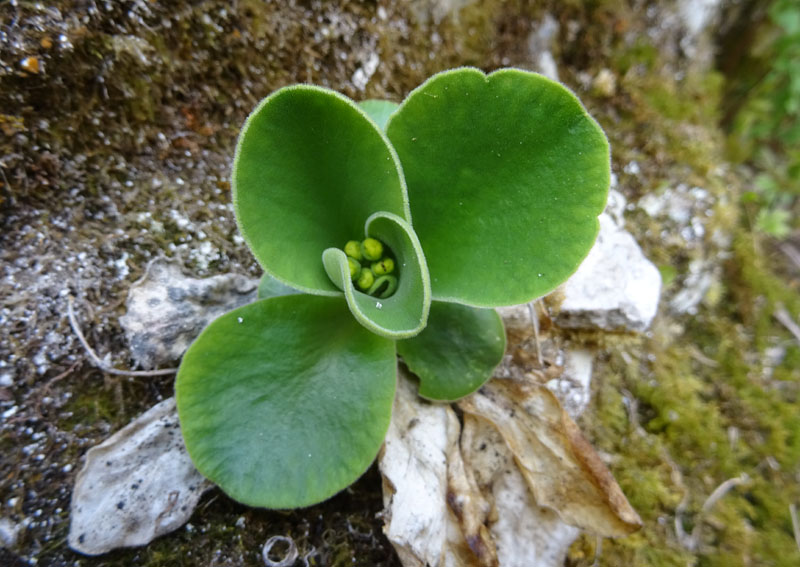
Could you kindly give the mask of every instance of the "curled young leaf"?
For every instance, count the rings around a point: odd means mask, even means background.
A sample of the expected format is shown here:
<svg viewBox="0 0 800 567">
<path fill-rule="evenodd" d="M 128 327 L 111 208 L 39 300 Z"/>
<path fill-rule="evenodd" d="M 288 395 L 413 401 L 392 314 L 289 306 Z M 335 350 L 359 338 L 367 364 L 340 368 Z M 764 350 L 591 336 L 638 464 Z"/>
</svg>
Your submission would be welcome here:
<svg viewBox="0 0 800 567">
<path fill-rule="evenodd" d="M 424 256 L 416 235 L 410 225 L 399 216 L 386 212 L 378 212 L 368 217 L 364 231 L 367 235 L 387 244 L 397 258 L 397 288 L 391 296 L 386 298 L 377 298 L 357 290 L 350 276 L 347 254 L 337 248 L 329 248 L 323 252 L 322 261 L 326 271 L 336 286 L 344 292 L 349 308 L 357 320 L 372 332 L 391 339 L 399 339 L 411 337 L 417 334 L 425 327 L 430 307 L 430 283 Z"/>
</svg>

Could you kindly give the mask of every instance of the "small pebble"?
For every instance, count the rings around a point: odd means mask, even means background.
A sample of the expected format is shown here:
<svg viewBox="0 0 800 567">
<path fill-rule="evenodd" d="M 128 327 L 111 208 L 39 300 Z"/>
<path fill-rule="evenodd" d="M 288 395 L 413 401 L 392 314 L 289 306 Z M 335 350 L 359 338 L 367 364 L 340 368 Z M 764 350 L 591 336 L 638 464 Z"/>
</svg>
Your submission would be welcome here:
<svg viewBox="0 0 800 567">
<path fill-rule="evenodd" d="M 25 71 L 29 73 L 36 74 L 40 73 L 40 64 L 38 58 L 33 56 L 31 56 L 23 59 L 20 63 L 20 67 Z"/>
</svg>

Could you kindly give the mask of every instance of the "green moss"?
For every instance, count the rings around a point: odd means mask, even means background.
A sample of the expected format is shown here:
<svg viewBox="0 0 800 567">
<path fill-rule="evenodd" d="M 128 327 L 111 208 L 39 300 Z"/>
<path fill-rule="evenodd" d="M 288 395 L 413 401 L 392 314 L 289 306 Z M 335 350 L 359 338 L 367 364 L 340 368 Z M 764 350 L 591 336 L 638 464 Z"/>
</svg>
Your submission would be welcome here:
<svg viewBox="0 0 800 567">
<path fill-rule="evenodd" d="M 622 74 L 626 73 L 634 66 L 642 66 L 643 70 L 652 71 L 659 60 L 659 49 L 649 41 L 643 38 L 638 38 L 632 46 L 617 50 L 612 59 L 612 68 Z"/>
<path fill-rule="evenodd" d="M 718 199 L 706 229 L 733 235 L 733 244 L 718 284 L 696 316 L 676 318 L 664 310 L 643 345 L 603 342 L 608 354 L 595 366 L 592 405 L 584 416 L 582 427 L 597 448 L 613 457 L 609 466 L 645 525 L 632 537 L 604 541 L 596 565 L 679 566 L 800 565 L 800 552 L 792 534 L 788 503 L 800 501 L 800 490 L 795 477 L 800 456 L 800 432 L 797 407 L 800 400 L 800 346 L 773 316 L 781 306 L 797 321 L 800 303 L 796 280 L 782 272 L 768 241 L 758 238 L 741 219 L 736 192 L 745 189 L 740 178 L 719 172 L 726 147 L 718 126 L 722 79 L 718 73 L 691 73 L 676 81 L 673 71 L 661 73 L 662 57 L 644 40 L 630 44 L 620 41 L 611 45 L 608 61 L 593 61 L 592 68 L 610 67 L 619 80 L 609 106 L 597 106 L 597 115 L 610 136 L 616 164 L 637 160 L 643 172 L 636 176 L 621 173 L 621 185 L 632 200 L 665 186 L 674 187 L 676 179 L 705 188 Z M 642 213 L 629 215 L 627 220 L 649 256 L 677 284 L 692 260 L 704 261 L 712 246 L 708 243 L 692 248 L 664 244 L 660 222 Z M 596 549 L 595 537 L 583 536 L 571 547 L 568 564 L 575 567 L 593 565 Z M 745 473 L 750 481 L 727 492 L 702 519 L 698 515 L 706 499 L 721 483 Z M 675 533 L 676 515 L 687 535 L 700 520 L 698 549 L 684 548 Z M 596 101 L 589 99 L 586 104 L 594 111 Z"/>
<path fill-rule="evenodd" d="M 640 535 L 605 543 L 600 565 L 735 565 L 758 564 L 791 565 L 800 563 L 800 552 L 793 537 L 788 504 L 800 500 L 800 489 L 793 474 L 800 459 L 800 431 L 797 426 L 797 407 L 800 378 L 797 348 L 792 348 L 779 366 L 781 387 L 762 353 L 778 337 L 786 335 L 771 315 L 774 305 L 783 304 L 797 314 L 797 297 L 766 268 L 764 258 L 753 245 L 752 234 L 743 231 L 738 235 L 725 284 L 725 297 L 714 310 L 708 310 L 690 322 L 680 337 L 671 337 L 659 326 L 644 350 L 652 355 L 650 360 L 616 352 L 595 371 L 596 388 L 592 416 L 585 424 L 597 447 L 617 456 L 611 468 L 634 507 L 641 512 L 645 525 Z M 705 500 L 722 481 L 747 474 L 751 481 L 728 492 L 706 516 L 702 526 L 700 548 L 694 556 L 680 546 L 672 527 L 680 502 L 688 492 L 688 509 L 683 519 L 685 530 L 689 533 Z M 585 537 L 573 549 L 573 555 L 590 545 Z"/>
</svg>

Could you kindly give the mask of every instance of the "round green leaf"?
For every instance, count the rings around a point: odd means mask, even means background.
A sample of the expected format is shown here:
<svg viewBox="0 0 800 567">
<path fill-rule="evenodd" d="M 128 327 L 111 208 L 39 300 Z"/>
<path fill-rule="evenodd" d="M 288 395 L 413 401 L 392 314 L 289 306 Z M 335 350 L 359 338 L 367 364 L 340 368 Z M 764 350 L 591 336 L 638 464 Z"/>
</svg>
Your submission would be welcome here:
<svg viewBox="0 0 800 567">
<path fill-rule="evenodd" d="M 380 129 L 385 131 L 385 128 L 391 114 L 398 108 L 399 104 L 391 101 L 372 99 L 368 99 L 358 103 L 359 107 L 377 124 Z"/>
<path fill-rule="evenodd" d="M 246 121 L 239 138 L 234 161 L 232 179 L 235 213 L 242 234 L 265 271 L 286 284 L 309 293 L 335 295 L 340 294 L 326 274 L 320 261 L 322 251 L 330 247 L 340 247 L 360 232 L 367 217 L 377 210 L 389 211 L 408 220 L 409 214 L 404 180 L 395 152 L 382 132 L 353 101 L 333 91 L 308 85 L 297 85 L 279 90 L 263 100 Z"/>
<path fill-rule="evenodd" d="M 477 69 L 464 68 L 437 74 L 411 93 L 389 120 L 386 132 L 400 157 L 407 183 L 415 229 L 424 249 L 432 281 L 433 298 L 486 307 L 524 303 L 555 288 L 572 274 L 588 253 L 600 229 L 597 217 L 605 206 L 610 177 L 609 144 L 598 124 L 588 115 L 576 97 L 563 86 L 537 74 L 509 69 L 486 75 Z"/>
<path fill-rule="evenodd" d="M 410 370 L 420 378 L 419 394 L 423 397 L 437 401 L 454 401 L 476 391 L 490 378 L 504 356 L 506 345 L 506 338 L 502 320 L 493 309 L 480 309 L 459 304 L 434 301 L 431 306 L 428 324 L 422 332 L 413 338 L 397 342 L 397 350 Z"/>
<path fill-rule="evenodd" d="M 398 339 L 414 336 L 426 326 L 431 299 L 430 281 L 422 249 L 412 227 L 399 216 L 385 212 L 377 212 L 369 217 L 364 228 L 366 236 L 375 238 L 388 245 L 396 256 L 397 264 L 398 286 L 393 296 L 383 299 L 377 298 L 358 291 L 351 280 L 347 257 L 341 249 L 331 248 L 324 251 L 322 258 L 325 269 L 338 288 L 344 291 L 349 308 L 357 320 L 371 331 L 387 338 Z"/>
<path fill-rule="evenodd" d="M 368 332 L 352 318 L 343 299 L 308 295 L 287 295 L 251 303 L 220 317 L 205 329 L 184 356 L 177 376 L 176 395 L 181 427 L 188 452 L 199 471 L 233 498 L 248 505 L 271 508 L 290 508 L 306 506 L 325 500 L 354 482 L 374 460 L 388 428 L 396 381 L 395 349 L 393 342 Z"/>
</svg>

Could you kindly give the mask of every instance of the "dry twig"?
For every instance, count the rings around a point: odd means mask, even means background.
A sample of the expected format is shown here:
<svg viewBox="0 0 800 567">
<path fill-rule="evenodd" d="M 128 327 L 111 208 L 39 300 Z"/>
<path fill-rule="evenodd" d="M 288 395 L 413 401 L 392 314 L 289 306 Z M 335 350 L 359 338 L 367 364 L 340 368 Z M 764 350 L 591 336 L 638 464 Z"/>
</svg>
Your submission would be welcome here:
<svg viewBox="0 0 800 567">
<path fill-rule="evenodd" d="M 537 300 L 527 303 L 534 334 L 534 342 L 536 350 L 537 360 L 540 368 L 544 367 L 539 336 L 539 320 L 535 310 L 535 305 Z"/>
<path fill-rule="evenodd" d="M 175 368 L 163 369 L 148 371 L 138 371 L 120 370 L 112 367 L 104 363 L 97 355 L 88 343 L 81 330 L 75 315 L 73 306 L 74 300 L 73 296 L 68 296 L 68 318 L 72 329 L 87 353 L 93 365 L 105 372 L 110 374 L 124 376 L 145 377 L 159 376 L 173 374 L 178 370 Z"/>
<path fill-rule="evenodd" d="M 792 522 L 793 530 L 794 537 L 799 551 L 800 549 L 800 521 L 798 521 L 798 516 L 796 504 L 792 503 L 789 507 Z"/>
<path fill-rule="evenodd" d="M 800 251 L 789 243 L 784 243 L 780 245 L 780 249 L 789 259 L 797 268 L 800 268 Z"/>
<path fill-rule="evenodd" d="M 800 328 L 788 312 L 782 305 L 778 305 L 773 314 L 776 319 L 793 335 L 798 342 L 800 342 Z"/>
<path fill-rule="evenodd" d="M 729 479 L 720 484 L 711 494 L 706 500 L 695 518 L 695 525 L 688 538 L 681 528 L 677 534 L 680 542 L 688 551 L 695 551 L 698 547 L 704 518 L 717 502 L 733 488 L 749 482 L 749 478 L 746 473 L 742 473 L 739 477 Z M 681 508 L 685 509 L 682 502 L 677 511 L 676 509 L 676 529 L 679 525 L 679 516 L 683 510 Z"/>
<path fill-rule="evenodd" d="M 703 365 L 708 367 L 715 368 L 719 367 L 719 363 L 716 361 L 708 357 L 699 350 L 699 348 L 694 345 L 690 345 L 688 351 L 690 357 L 699 363 Z"/>
</svg>

